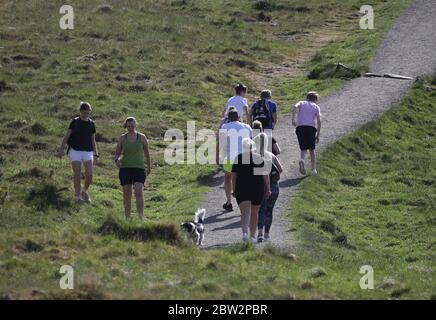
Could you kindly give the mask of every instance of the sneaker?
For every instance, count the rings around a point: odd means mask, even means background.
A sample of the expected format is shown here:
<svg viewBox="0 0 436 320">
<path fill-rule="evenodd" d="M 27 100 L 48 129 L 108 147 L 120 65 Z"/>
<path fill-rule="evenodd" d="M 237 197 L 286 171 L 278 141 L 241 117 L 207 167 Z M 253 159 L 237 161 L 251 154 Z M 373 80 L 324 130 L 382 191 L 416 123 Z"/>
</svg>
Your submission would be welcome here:
<svg viewBox="0 0 436 320">
<path fill-rule="evenodd" d="M 81 196 L 82 195 L 77 195 L 79 196 L 75 196 L 76 202 L 80 203 L 84 201 L 83 200 Z"/>
<path fill-rule="evenodd" d="M 269 241 L 270 240 L 270 236 L 269 233 L 265 233 L 264 236 L 264 241 Z"/>
<path fill-rule="evenodd" d="M 250 239 L 253 244 L 257 243 L 257 240 L 255 236 L 251 236 Z"/>
<path fill-rule="evenodd" d="M 317 170 L 315 169 L 313 170 L 312 171 L 311 175 L 314 176 L 318 175 L 317 174 Z"/>
<path fill-rule="evenodd" d="M 242 238 L 242 242 L 243 241 L 245 242 L 249 240 L 249 238 L 248 234 L 244 233 Z"/>
<path fill-rule="evenodd" d="M 90 203 L 91 201 L 91 199 L 88 192 L 83 190 L 81 193 L 81 196 L 84 202 Z"/>
<path fill-rule="evenodd" d="M 228 212 L 234 211 L 233 210 L 233 208 L 231 202 L 230 204 L 226 203 L 224 204 L 223 205 L 223 209 L 227 211 Z"/>
<path fill-rule="evenodd" d="M 303 160 L 300 160 L 299 163 L 299 170 L 302 175 L 305 175 L 306 174 L 305 163 Z"/>
<path fill-rule="evenodd" d="M 258 243 L 262 243 L 264 240 L 264 236 L 261 234 L 259 234 L 257 238 L 257 241 Z"/>
</svg>

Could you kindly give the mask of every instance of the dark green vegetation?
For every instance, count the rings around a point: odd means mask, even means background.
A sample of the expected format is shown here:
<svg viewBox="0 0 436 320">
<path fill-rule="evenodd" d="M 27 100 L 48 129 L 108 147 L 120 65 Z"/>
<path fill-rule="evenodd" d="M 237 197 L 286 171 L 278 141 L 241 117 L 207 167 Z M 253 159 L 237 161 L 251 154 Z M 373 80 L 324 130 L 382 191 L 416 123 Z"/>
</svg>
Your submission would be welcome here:
<svg viewBox="0 0 436 320">
<path fill-rule="evenodd" d="M 357 288 L 359 273 L 353 267 L 347 271 L 351 282 L 333 284 L 339 280 L 339 269 L 335 269 L 325 257 L 317 263 L 311 254 L 297 253 L 298 257 L 271 249 L 256 252 L 249 247 L 199 252 L 184 241 L 174 225 L 189 218 L 207 190 L 208 177 L 216 170 L 214 166 L 169 166 L 163 162 L 163 151 L 167 143 L 162 140 L 166 128 L 176 127 L 186 131 L 186 120 L 195 120 L 198 127 L 216 128 L 221 110 L 235 83 L 242 81 L 249 86 L 251 103 L 262 86 L 270 87 L 283 113 L 310 88 L 325 93 L 339 86 L 352 75 L 334 73 L 334 63 L 340 61 L 361 72 L 366 71 L 373 51 L 395 17 L 401 13 L 410 1 L 385 1 L 375 5 L 376 29 L 370 32 L 359 29 L 358 9 L 366 1 L 244 1 L 114 1 L 105 6 L 99 1 L 74 1 L 70 3 L 75 9 L 75 30 L 59 30 L 59 4 L 31 1 L 5 2 L 0 13 L 0 131 L 0 291 L 16 297 L 141 298 L 278 298 L 389 297 L 390 291 L 379 291 L 369 294 Z M 129 226 L 122 220 L 122 197 L 112 157 L 116 137 L 123 132 L 121 122 L 129 114 L 140 120 L 140 128 L 151 140 L 154 169 L 146 185 L 146 215 L 149 219 L 144 227 L 135 221 Z M 91 193 L 93 204 L 80 206 L 72 202 L 71 173 L 67 161 L 54 158 L 54 152 L 81 100 L 87 100 L 93 105 L 102 162 L 98 165 Z M 346 247 L 337 250 L 362 250 L 348 229 L 326 215 L 324 223 L 309 215 L 317 229 L 317 223 Z M 75 267 L 77 290 L 66 292 L 58 290 L 59 269 L 62 264 L 71 264 Z M 350 188 L 364 188 L 368 178 L 348 176 L 341 184 Z M 429 297 L 428 289 L 420 295 L 410 286 L 404 297 Z M 303 236 L 311 233 L 301 221 L 297 229 Z M 391 206 L 391 198 L 387 198 L 383 208 Z M 331 243 L 329 239 L 320 238 L 320 243 Z M 315 257 L 321 253 L 314 247 Z"/>
</svg>

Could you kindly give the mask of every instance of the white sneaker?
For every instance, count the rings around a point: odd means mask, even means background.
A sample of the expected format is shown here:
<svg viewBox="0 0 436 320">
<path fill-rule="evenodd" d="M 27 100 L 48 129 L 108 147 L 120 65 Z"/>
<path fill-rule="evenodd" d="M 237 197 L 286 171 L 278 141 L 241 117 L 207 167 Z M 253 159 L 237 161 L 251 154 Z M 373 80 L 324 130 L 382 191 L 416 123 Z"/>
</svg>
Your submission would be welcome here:
<svg viewBox="0 0 436 320">
<path fill-rule="evenodd" d="M 244 233 L 242 238 L 242 242 L 243 241 L 245 242 L 249 240 L 249 238 L 248 234 Z"/>
<path fill-rule="evenodd" d="M 257 238 L 255 236 L 251 236 L 253 237 L 250 237 L 251 242 L 254 244 L 258 243 L 257 242 Z"/>
<path fill-rule="evenodd" d="M 314 176 L 318 175 L 317 174 L 317 170 L 315 169 L 313 170 L 312 171 L 311 175 Z"/>
<path fill-rule="evenodd" d="M 299 170 L 302 175 L 305 175 L 306 173 L 305 164 L 304 160 L 300 160 L 299 163 Z"/>
</svg>

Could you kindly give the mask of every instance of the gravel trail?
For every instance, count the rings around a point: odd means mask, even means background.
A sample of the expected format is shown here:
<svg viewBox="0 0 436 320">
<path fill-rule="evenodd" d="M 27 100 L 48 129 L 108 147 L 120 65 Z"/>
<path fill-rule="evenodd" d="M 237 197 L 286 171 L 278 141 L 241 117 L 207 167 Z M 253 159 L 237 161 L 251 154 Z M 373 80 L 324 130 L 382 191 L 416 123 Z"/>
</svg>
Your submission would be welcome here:
<svg viewBox="0 0 436 320">
<path fill-rule="evenodd" d="M 415 0 L 403 15 L 398 18 L 392 28 L 385 36 L 380 46 L 377 50 L 371 68 L 371 72 L 378 73 L 392 73 L 415 77 L 436 72 L 436 0 Z M 322 115 L 322 125 L 319 145 L 316 147 L 318 152 L 341 137 L 350 133 L 369 121 L 374 120 L 381 113 L 400 101 L 404 95 L 413 85 L 413 81 L 384 78 L 358 78 L 349 82 L 342 88 L 326 97 L 321 97 L 319 103 Z M 279 157 L 285 170 L 280 183 L 280 194 L 275 207 L 270 243 L 277 246 L 291 248 L 297 245 L 292 236 L 292 213 L 288 209 L 293 195 L 301 180 L 301 176 L 298 171 L 299 150 L 294 128 L 291 124 L 290 116 L 279 118 L 274 134 L 283 152 Z M 220 173 L 213 177 L 212 190 L 208 193 L 205 202 L 201 205 L 207 210 L 205 224 L 206 230 L 204 248 L 215 248 L 235 244 L 241 241 L 240 214 L 234 198 L 233 204 L 235 211 L 225 214 L 221 208 L 225 200 L 223 185 L 223 174 Z M 278 107 L 290 110 L 291 105 L 295 103 L 290 101 L 287 105 L 279 105 Z M 317 174 L 322 175 L 322 171 Z"/>
</svg>

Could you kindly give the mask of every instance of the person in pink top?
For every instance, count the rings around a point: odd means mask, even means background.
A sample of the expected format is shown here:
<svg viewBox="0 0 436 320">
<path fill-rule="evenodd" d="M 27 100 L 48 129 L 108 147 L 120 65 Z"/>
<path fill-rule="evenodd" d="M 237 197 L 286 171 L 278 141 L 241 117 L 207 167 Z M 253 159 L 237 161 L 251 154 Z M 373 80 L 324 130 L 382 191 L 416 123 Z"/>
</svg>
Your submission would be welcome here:
<svg viewBox="0 0 436 320">
<path fill-rule="evenodd" d="M 312 175 L 317 175 L 316 163 L 315 146 L 319 141 L 319 138 L 321 126 L 321 121 L 320 119 L 321 115 L 319 106 L 316 104 L 320 95 L 313 91 L 308 93 L 305 101 L 301 101 L 296 104 L 293 110 L 292 117 L 292 123 L 296 128 L 296 132 L 301 152 L 301 158 L 299 162 L 299 169 L 301 174 L 306 174 L 306 159 L 307 150 L 309 150 L 310 154 L 312 169 Z"/>
</svg>

